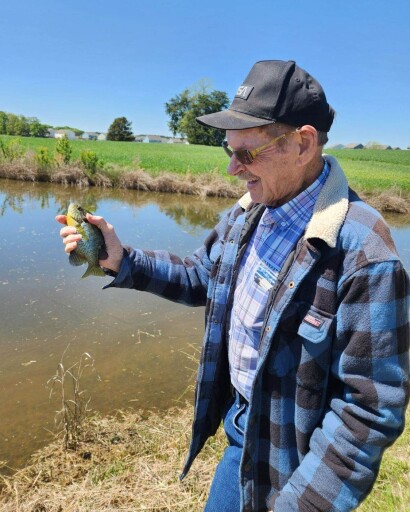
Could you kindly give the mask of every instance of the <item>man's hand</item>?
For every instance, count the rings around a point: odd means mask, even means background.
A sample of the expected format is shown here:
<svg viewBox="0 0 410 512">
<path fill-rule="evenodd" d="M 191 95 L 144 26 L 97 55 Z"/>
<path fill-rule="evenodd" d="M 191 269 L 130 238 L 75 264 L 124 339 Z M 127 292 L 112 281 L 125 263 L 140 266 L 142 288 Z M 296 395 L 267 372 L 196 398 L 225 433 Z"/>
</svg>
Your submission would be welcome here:
<svg viewBox="0 0 410 512">
<path fill-rule="evenodd" d="M 104 238 L 106 252 L 101 250 L 99 257 L 99 265 L 118 273 L 123 256 L 123 248 L 119 239 L 118 238 L 112 225 L 108 223 L 103 217 L 87 214 L 87 221 L 100 229 Z M 59 215 L 55 217 L 58 223 L 65 225 L 60 231 L 60 235 L 63 239 L 63 242 L 65 246 L 65 252 L 68 254 L 77 248 L 77 243 L 81 240 L 82 236 L 77 232 L 75 227 L 66 225 L 66 217 L 65 215 Z"/>
</svg>

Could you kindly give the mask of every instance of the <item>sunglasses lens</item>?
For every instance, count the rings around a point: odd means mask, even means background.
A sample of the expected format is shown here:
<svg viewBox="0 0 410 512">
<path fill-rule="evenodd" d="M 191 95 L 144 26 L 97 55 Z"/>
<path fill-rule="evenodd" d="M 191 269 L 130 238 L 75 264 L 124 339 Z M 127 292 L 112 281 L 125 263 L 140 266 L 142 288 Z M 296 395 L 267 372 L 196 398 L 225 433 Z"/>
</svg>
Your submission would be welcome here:
<svg viewBox="0 0 410 512">
<path fill-rule="evenodd" d="M 237 158 L 242 164 L 249 165 L 252 163 L 253 159 L 253 158 L 249 151 L 247 150 L 239 150 L 235 152 L 235 154 Z"/>
<path fill-rule="evenodd" d="M 242 150 L 234 151 L 228 146 L 227 141 L 222 142 L 222 146 L 225 152 L 228 156 L 230 159 L 235 153 L 235 157 L 243 164 L 248 165 L 252 163 L 253 162 L 253 158 L 251 154 L 248 150 Z"/>
</svg>

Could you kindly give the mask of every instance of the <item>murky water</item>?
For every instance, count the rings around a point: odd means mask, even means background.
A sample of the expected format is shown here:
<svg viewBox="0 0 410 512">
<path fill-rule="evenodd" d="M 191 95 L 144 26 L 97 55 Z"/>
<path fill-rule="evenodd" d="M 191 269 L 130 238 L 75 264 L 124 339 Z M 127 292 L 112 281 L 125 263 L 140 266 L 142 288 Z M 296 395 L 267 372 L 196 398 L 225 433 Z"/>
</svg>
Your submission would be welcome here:
<svg viewBox="0 0 410 512">
<path fill-rule="evenodd" d="M 196 364 L 187 357 L 196 353 L 201 342 L 203 322 L 203 308 L 189 308 L 160 299 L 152 295 L 128 290 L 100 290 L 111 278 L 80 278 L 86 267 L 70 267 L 58 234 L 60 227 L 54 220 L 55 213 L 65 211 L 68 200 L 75 200 L 96 209 L 114 224 L 123 243 L 144 248 L 169 248 L 182 255 L 194 250 L 219 218 L 219 213 L 233 202 L 181 196 L 90 190 L 27 184 L 0 180 L 0 352 L 0 460 L 6 460 L 12 468 L 20 465 L 28 454 L 43 443 L 48 434 L 45 429 L 53 429 L 54 412 L 59 404 L 55 401 L 50 403 L 47 382 L 53 375 L 65 349 L 69 346 L 64 362 L 65 368 L 77 361 L 84 351 L 93 355 L 101 382 L 85 373 L 84 384 L 91 393 L 93 409 L 104 413 L 120 408 L 164 408 L 174 405 L 192 383 Z"/>
<path fill-rule="evenodd" d="M 63 363 L 66 368 L 78 360 L 83 352 L 93 355 L 100 382 L 94 374 L 84 376 L 83 383 L 92 396 L 91 407 L 104 414 L 119 408 L 166 408 L 173 405 L 182 397 L 190 398 L 191 391 L 186 386 L 193 383 L 197 365 L 189 357 L 198 354 L 203 328 L 203 308 L 189 308 L 166 301 L 152 295 L 129 290 L 100 289 L 110 278 L 80 278 L 86 267 L 70 267 L 58 234 L 60 227 L 54 220 L 55 214 L 65 211 L 68 200 L 76 200 L 103 215 L 114 225 L 122 242 L 137 247 L 153 249 L 168 249 L 182 256 L 195 249 L 218 220 L 220 213 L 232 204 L 232 200 L 201 199 L 187 196 L 148 194 L 130 191 L 80 190 L 76 188 L 0 180 L 0 417 L 0 459 L 13 468 L 21 466 L 30 454 L 50 438 L 57 401 L 49 401 L 50 389 L 46 383 L 54 374 L 63 354 L 67 350 Z M 400 224 L 400 216 L 388 218 L 399 252 L 410 270 L 410 223 Z"/>
</svg>

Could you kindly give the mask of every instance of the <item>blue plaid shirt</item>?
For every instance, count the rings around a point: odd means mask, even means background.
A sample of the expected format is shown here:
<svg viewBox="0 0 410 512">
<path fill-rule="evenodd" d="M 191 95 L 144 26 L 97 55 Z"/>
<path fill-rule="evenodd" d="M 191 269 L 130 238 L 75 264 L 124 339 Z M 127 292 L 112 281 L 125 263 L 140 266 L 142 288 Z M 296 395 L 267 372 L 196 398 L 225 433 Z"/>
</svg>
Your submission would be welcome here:
<svg viewBox="0 0 410 512">
<path fill-rule="evenodd" d="M 304 232 L 313 212 L 316 200 L 329 174 L 329 166 L 326 162 L 322 172 L 316 180 L 296 197 L 280 207 L 267 207 L 241 261 L 230 320 L 229 343 L 229 359 L 231 383 L 243 396 L 249 400 L 258 360 L 258 349 L 269 293 L 286 259 Z"/>
</svg>

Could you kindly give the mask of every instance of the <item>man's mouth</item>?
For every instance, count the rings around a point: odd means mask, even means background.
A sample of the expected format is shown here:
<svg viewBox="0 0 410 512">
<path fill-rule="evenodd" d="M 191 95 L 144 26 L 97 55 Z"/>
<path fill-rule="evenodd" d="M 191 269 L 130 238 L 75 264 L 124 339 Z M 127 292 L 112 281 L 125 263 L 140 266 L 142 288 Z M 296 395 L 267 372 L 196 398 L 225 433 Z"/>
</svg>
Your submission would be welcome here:
<svg viewBox="0 0 410 512">
<path fill-rule="evenodd" d="M 245 175 L 240 176 L 240 179 L 247 182 L 248 183 L 255 183 L 260 180 L 258 179 L 260 178 L 251 175 L 251 176 L 245 174 Z"/>
</svg>

